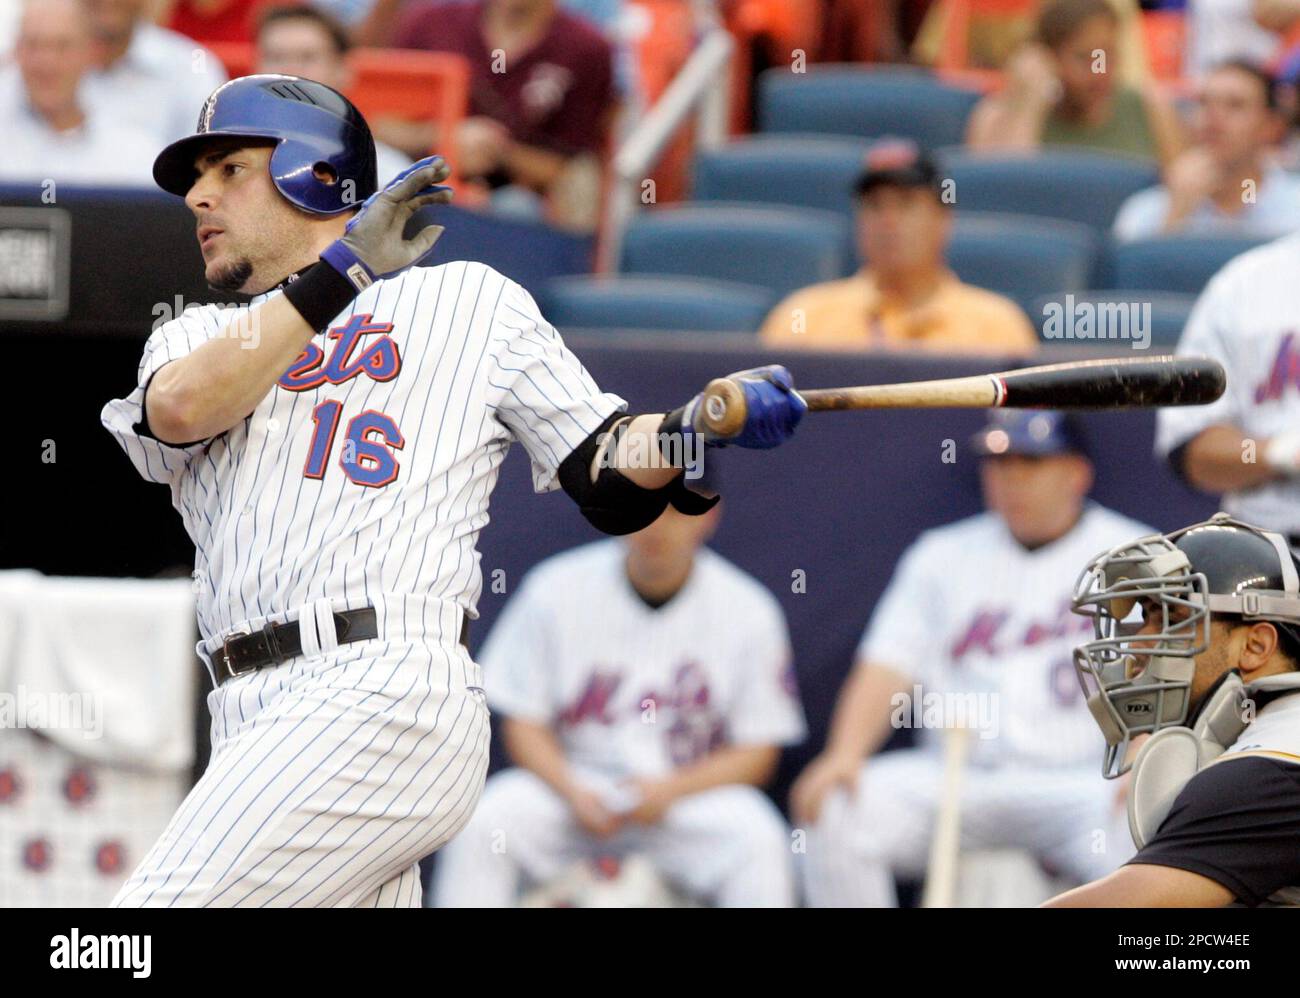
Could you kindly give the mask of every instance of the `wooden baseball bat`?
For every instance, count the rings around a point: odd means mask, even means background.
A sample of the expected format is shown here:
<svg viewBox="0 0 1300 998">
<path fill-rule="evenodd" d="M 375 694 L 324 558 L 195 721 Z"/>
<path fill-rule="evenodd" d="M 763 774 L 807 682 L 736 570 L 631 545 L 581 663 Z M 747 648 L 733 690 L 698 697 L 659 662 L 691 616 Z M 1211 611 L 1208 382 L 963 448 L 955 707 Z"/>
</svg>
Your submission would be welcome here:
<svg viewBox="0 0 1300 998">
<path fill-rule="evenodd" d="M 950 908 L 956 905 L 960 862 L 961 804 L 971 729 L 962 726 L 943 729 L 943 781 L 938 810 L 932 836 L 921 903 L 924 908 Z"/>
<path fill-rule="evenodd" d="M 1141 408 L 1209 404 L 1220 397 L 1226 386 L 1226 375 L 1220 363 L 1205 357 L 1160 356 L 1147 358 L 1076 361 L 966 377 L 898 384 L 803 390 L 799 391 L 811 411 L 888 408 L 1044 408 L 1068 410 Z M 706 386 L 697 420 L 701 427 L 722 438 L 737 434 L 746 420 L 746 404 L 740 383 L 723 378 L 714 380 Z"/>
</svg>

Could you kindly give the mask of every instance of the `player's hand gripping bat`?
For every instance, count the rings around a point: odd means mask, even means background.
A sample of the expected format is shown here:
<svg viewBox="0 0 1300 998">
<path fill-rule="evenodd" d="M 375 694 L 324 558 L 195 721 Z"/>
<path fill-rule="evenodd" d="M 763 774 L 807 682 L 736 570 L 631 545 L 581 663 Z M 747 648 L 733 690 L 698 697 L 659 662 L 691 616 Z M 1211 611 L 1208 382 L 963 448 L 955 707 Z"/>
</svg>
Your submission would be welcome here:
<svg viewBox="0 0 1300 998">
<path fill-rule="evenodd" d="M 1070 362 L 981 375 L 899 384 L 804 390 L 799 393 L 812 411 L 885 408 L 1044 408 L 1068 410 L 1141 408 L 1208 404 L 1218 399 L 1226 388 L 1226 375 L 1220 363 L 1204 357 L 1162 356 L 1136 359 L 1107 359 Z M 696 420 L 702 428 L 722 439 L 736 434 L 747 418 L 741 386 L 725 378 L 714 380 L 706 387 Z"/>
</svg>

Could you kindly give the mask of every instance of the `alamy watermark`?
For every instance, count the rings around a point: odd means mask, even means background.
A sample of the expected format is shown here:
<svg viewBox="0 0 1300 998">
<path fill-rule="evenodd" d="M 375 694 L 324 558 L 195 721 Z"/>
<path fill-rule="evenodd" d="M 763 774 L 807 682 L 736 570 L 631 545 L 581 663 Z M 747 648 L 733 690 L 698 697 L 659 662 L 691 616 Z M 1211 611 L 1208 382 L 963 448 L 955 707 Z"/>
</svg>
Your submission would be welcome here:
<svg viewBox="0 0 1300 998">
<path fill-rule="evenodd" d="M 1044 339 L 1091 340 L 1128 340 L 1134 350 L 1146 350 L 1151 344 L 1152 307 L 1150 302 L 1115 302 L 1077 301 L 1074 295 L 1066 294 L 1063 301 L 1054 301 L 1044 304 L 1042 334 Z"/>
<path fill-rule="evenodd" d="M 920 729 L 965 728 L 977 733 L 980 739 L 989 740 L 999 737 L 999 696 L 993 692 L 949 692 L 927 691 L 919 684 L 915 684 L 910 691 L 899 691 L 891 697 L 890 723 L 895 730 L 907 728 Z"/>
<path fill-rule="evenodd" d="M 98 740 L 103 735 L 103 717 L 102 704 L 98 696 L 86 693 L 33 691 L 21 684 L 13 691 L 0 692 L 0 729 L 13 729 L 54 730 L 80 732 L 85 740 Z"/>
</svg>

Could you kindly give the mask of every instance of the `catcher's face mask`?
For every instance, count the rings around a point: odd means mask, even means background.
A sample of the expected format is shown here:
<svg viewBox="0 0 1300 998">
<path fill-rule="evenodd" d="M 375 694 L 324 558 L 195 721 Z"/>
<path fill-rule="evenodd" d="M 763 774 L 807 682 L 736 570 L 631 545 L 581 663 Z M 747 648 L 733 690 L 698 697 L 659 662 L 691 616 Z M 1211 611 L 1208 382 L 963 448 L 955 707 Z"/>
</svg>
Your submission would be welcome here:
<svg viewBox="0 0 1300 998">
<path fill-rule="evenodd" d="M 1093 618 L 1094 639 L 1075 649 L 1074 664 L 1090 710 L 1107 740 L 1102 773 L 1110 780 L 1129 770 L 1125 757 L 1134 736 L 1185 723 L 1196 656 L 1209 647 L 1211 602 L 1205 576 L 1191 571 L 1187 555 L 1173 544 L 1176 535 L 1151 535 L 1098 555 L 1085 569 L 1077 583 L 1073 601 L 1073 611 Z"/>
<path fill-rule="evenodd" d="M 1187 723 L 1196 658 L 1211 645 L 1211 614 L 1231 615 L 1245 621 L 1267 620 L 1294 629 L 1300 622 L 1300 572 L 1282 535 L 1262 530 L 1219 513 L 1207 521 L 1165 535 L 1153 534 L 1102 553 L 1087 566 L 1076 585 L 1072 609 L 1093 619 L 1094 639 L 1075 649 L 1075 666 L 1089 707 L 1107 742 L 1103 774 L 1112 779 L 1130 769 L 1125 759 L 1133 736 Z"/>
</svg>

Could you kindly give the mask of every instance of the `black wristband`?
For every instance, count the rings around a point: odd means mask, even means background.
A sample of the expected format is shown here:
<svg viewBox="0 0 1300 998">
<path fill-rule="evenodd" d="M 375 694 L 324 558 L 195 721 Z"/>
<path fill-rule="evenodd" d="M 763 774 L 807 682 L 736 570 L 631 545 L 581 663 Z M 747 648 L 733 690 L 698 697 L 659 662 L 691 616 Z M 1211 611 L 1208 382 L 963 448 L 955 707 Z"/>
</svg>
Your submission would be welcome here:
<svg viewBox="0 0 1300 998">
<path fill-rule="evenodd" d="M 672 467 L 680 467 L 684 466 L 685 448 L 682 434 L 685 409 L 684 405 L 667 414 L 662 421 L 658 429 L 658 445 L 662 456 Z"/>
<path fill-rule="evenodd" d="M 309 325 L 318 332 L 324 331 L 333 319 L 346 309 L 357 296 L 358 292 L 351 282 L 326 262 L 319 262 L 306 270 L 302 276 L 285 287 L 284 295 Z"/>
</svg>

